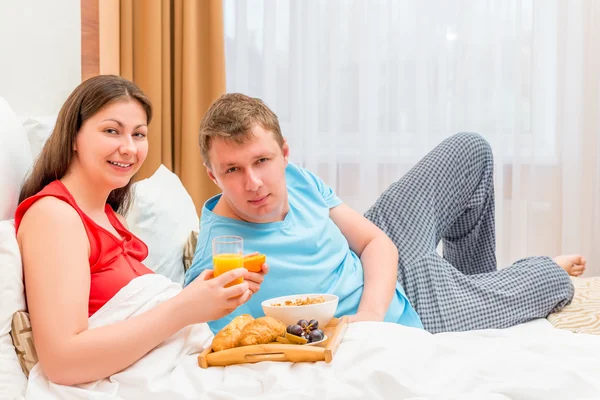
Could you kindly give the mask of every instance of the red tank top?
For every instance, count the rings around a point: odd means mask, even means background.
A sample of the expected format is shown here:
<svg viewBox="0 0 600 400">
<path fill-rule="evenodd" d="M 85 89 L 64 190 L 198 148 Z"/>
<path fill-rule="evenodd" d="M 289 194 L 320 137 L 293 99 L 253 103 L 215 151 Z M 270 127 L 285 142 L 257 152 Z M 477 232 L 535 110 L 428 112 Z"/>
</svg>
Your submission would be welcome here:
<svg viewBox="0 0 600 400">
<path fill-rule="evenodd" d="M 34 202 L 43 197 L 50 196 L 56 197 L 72 206 L 80 216 L 88 236 L 90 247 L 89 265 L 91 274 L 89 302 L 89 317 L 98 310 L 120 290 L 136 277 L 153 272 L 141 263 L 149 255 L 145 243 L 128 231 L 121 223 L 110 205 L 105 204 L 105 212 L 111 224 L 123 239 L 119 238 L 96 223 L 79 208 L 75 200 L 61 181 L 57 180 L 49 184 L 37 194 L 26 199 L 18 206 L 15 216 L 15 224 L 17 232 L 24 215 Z"/>
</svg>

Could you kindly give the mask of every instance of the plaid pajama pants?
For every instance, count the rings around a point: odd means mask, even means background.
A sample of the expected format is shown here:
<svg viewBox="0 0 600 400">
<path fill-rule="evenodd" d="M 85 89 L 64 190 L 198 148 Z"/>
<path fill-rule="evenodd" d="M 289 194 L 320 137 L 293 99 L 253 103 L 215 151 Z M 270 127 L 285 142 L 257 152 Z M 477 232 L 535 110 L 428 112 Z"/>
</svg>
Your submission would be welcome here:
<svg viewBox="0 0 600 400">
<path fill-rule="evenodd" d="M 427 330 L 434 333 L 440 332 L 509 327 L 536 318 L 543 317 L 566 306 L 573 297 L 574 289 L 568 274 L 548 257 L 532 257 L 520 260 L 505 269 L 497 270 L 495 251 L 493 156 L 489 145 L 479 134 L 459 133 L 445 140 L 427 155 L 401 179 L 390 186 L 364 215 L 383 230 L 397 246 L 399 253 L 398 279 Z M 443 257 L 435 250 L 441 239 L 443 243 Z"/>
</svg>

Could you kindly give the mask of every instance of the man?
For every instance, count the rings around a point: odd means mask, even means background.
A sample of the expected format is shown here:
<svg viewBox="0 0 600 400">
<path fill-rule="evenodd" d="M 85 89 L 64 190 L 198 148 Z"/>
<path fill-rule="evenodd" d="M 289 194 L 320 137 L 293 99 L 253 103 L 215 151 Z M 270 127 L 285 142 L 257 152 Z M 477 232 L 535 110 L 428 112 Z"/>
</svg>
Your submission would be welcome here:
<svg viewBox="0 0 600 400">
<path fill-rule="evenodd" d="M 574 293 L 569 274 L 580 275 L 586 266 L 582 256 L 534 257 L 518 261 L 509 268 L 496 270 L 494 220 L 493 162 L 491 149 L 484 139 L 474 134 L 458 134 L 441 143 L 400 180 L 390 186 L 364 216 L 344 205 L 331 188 L 315 175 L 289 162 L 289 148 L 281 133 L 277 117 L 261 100 L 238 94 L 226 94 L 214 102 L 203 118 L 200 129 L 200 147 L 208 175 L 223 192 L 208 200 L 203 208 L 195 257 L 186 275 L 186 286 L 204 270 L 212 268 L 211 240 L 218 235 L 238 235 L 244 237 L 244 251 L 265 253 L 270 269 L 260 290 L 245 304 L 223 319 L 208 324 L 215 333 L 240 313 L 262 316 L 262 300 L 289 294 L 334 293 L 340 297 L 336 316 L 350 315 L 350 321 L 388 321 L 436 332 L 508 327 L 534 318 L 543 317 L 569 303 Z M 435 248 L 443 239 L 444 257 L 439 256 Z"/>
</svg>

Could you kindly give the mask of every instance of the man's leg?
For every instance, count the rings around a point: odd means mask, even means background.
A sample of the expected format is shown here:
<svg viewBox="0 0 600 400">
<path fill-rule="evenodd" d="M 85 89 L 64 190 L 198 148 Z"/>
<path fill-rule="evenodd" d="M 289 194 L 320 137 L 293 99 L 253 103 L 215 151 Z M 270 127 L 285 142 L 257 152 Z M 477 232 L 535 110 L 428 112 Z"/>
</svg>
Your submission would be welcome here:
<svg viewBox="0 0 600 400">
<path fill-rule="evenodd" d="M 572 296 L 572 287 L 568 275 L 549 258 L 533 258 L 516 263 L 513 267 L 496 272 L 494 220 L 493 162 L 491 149 L 485 140 L 476 134 L 462 133 L 445 140 L 425 157 L 406 175 L 387 189 L 365 216 L 377 225 L 394 241 L 399 251 L 399 263 L 398 278 L 411 302 L 421 317 L 426 329 L 435 332 L 500 327 L 504 327 L 545 315 L 557 308 L 561 308 L 569 302 Z M 444 239 L 444 258 L 440 257 L 435 250 L 440 239 Z M 538 280 L 532 287 L 532 279 Z"/>
<path fill-rule="evenodd" d="M 537 318 L 544 318 L 550 313 L 561 309 L 571 301 L 574 291 L 569 275 L 548 257 L 532 257 L 517 261 L 510 267 L 493 272 L 476 275 L 465 275 L 454 269 L 450 263 L 435 252 L 431 252 L 405 267 L 405 291 L 411 303 L 419 315 L 425 328 L 432 333 L 481 329 L 496 329 L 505 328 Z"/>
<path fill-rule="evenodd" d="M 496 270 L 494 220 L 493 155 L 488 143 L 479 135 L 468 133 L 460 133 L 445 140 L 428 154 L 404 176 L 388 188 L 365 215 L 385 232 L 398 247 L 401 266 L 409 264 L 436 249 L 441 238 L 444 242 L 444 257 L 457 269 L 466 274 L 484 273 Z"/>
</svg>

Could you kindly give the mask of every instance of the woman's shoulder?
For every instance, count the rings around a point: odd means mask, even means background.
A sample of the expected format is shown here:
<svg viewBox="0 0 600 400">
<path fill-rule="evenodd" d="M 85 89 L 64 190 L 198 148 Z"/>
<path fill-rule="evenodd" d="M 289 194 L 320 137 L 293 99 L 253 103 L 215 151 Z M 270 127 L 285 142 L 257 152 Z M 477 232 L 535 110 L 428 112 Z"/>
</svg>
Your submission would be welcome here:
<svg viewBox="0 0 600 400">
<path fill-rule="evenodd" d="M 67 203 L 55 197 L 47 196 L 36 201 L 23 216 L 20 227 L 17 231 L 17 240 L 22 251 L 29 248 L 30 255 L 40 251 L 46 255 L 50 248 L 57 246 L 62 247 L 61 243 L 70 243 L 73 247 L 73 251 L 77 248 L 81 248 L 81 251 L 85 251 L 85 246 L 78 245 L 87 243 L 87 237 L 84 225 L 76 210 Z"/>
<path fill-rule="evenodd" d="M 71 225 L 74 222 L 80 221 L 77 211 L 68 203 L 58 197 L 50 196 L 45 196 L 39 198 L 29 206 L 22 216 L 21 225 L 29 225 L 31 222 L 40 228 L 46 227 L 50 228 L 59 226 L 63 227 Z"/>
<path fill-rule="evenodd" d="M 62 198 L 63 202 L 68 200 L 66 191 L 63 185 L 57 179 L 47 185 L 37 193 L 22 200 L 15 210 L 15 220 L 17 228 L 20 224 L 21 220 L 24 216 L 34 205 L 38 204 L 35 208 L 39 208 L 39 201 L 48 197 L 53 197 Z M 44 204 L 49 202 L 44 200 Z"/>
</svg>

